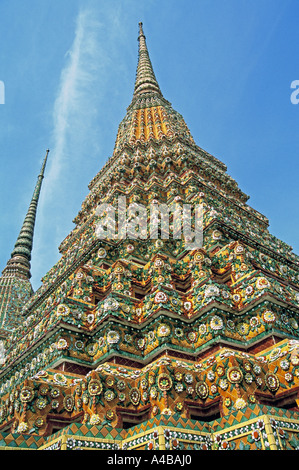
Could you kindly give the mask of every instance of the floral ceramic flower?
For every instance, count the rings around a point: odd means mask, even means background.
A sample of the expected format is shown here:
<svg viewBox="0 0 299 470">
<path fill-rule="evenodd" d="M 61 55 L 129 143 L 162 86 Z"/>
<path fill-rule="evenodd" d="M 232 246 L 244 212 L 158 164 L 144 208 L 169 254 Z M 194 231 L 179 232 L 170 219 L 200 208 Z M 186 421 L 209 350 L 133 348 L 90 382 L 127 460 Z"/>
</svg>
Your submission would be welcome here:
<svg viewBox="0 0 299 470">
<path fill-rule="evenodd" d="M 271 373 L 269 373 L 267 374 L 265 379 L 267 388 L 271 391 L 276 391 L 279 387 L 280 383 L 278 378 L 275 374 Z"/>
<path fill-rule="evenodd" d="M 145 348 L 146 344 L 146 339 L 144 338 L 139 338 L 137 341 L 137 345 L 139 349 L 143 350 Z"/>
<path fill-rule="evenodd" d="M 78 350 L 82 350 L 84 348 L 84 344 L 83 341 L 79 340 L 78 340 L 76 341 L 75 342 L 75 348 Z"/>
<path fill-rule="evenodd" d="M 260 439 L 260 434 L 259 430 L 253 430 L 251 434 L 252 439 L 255 441 L 261 440 Z"/>
<path fill-rule="evenodd" d="M 93 379 L 89 382 L 88 387 L 88 391 L 91 396 L 95 396 L 101 394 L 103 387 L 101 381 L 96 379 Z"/>
<path fill-rule="evenodd" d="M 246 383 L 251 384 L 253 381 L 253 377 L 249 372 L 245 374 L 244 378 L 246 382 Z"/>
<path fill-rule="evenodd" d="M 109 375 L 106 379 L 106 383 L 108 387 L 113 387 L 115 382 L 114 377 L 110 376 Z"/>
<path fill-rule="evenodd" d="M 228 380 L 232 383 L 239 383 L 241 382 L 243 378 L 243 374 L 241 370 L 237 367 L 234 366 L 228 369 L 227 376 Z"/>
<path fill-rule="evenodd" d="M 261 373 L 261 366 L 257 364 L 254 364 L 253 369 L 254 373 L 258 375 L 259 374 Z"/>
<path fill-rule="evenodd" d="M 107 342 L 110 344 L 114 344 L 118 343 L 120 339 L 120 335 L 117 331 L 111 330 L 107 333 Z"/>
<path fill-rule="evenodd" d="M 44 419 L 42 417 L 38 417 L 35 421 L 34 425 L 35 423 L 35 427 L 36 426 L 39 428 L 43 426 L 44 424 Z"/>
<path fill-rule="evenodd" d="M 188 340 L 192 343 L 194 343 L 196 341 L 197 337 L 197 336 L 196 332 L 192 331 L 190 331 L 187 335 Z"/>
<path fill-rule="evenodd" d="M 252 403 L 256 403 L 256 398 L 254 394 L 250 394 L 248 397 L 250 402 Z"/>
<path fill-rule="evenodd" d="M 119 392 L 118 398 L 120 402 L 124 402 L 126 400 L 126 396 L 125 393 L 121 392 L 120 394 Z"/>
<path fill-rule="evenodd" d="M 104 395 L 104 396 L 107 401 L 111 401 L 115 398 L 115 394 L 113 390 L 106 390 L 106 391 Z"/>
<path fill-rule="evenodd" d="M 213 371 L 209 371 L 207 374 L 207 377 L 209 381 L 211 381 L 215 380 L 215 373 Z"/>
<path fill-rule="evenodd" d="M 256 284 L 257 289 L 261 290 L 267 288 L 271 287 L 269 282 L 266 278 L 261 277 L 257 279 Z"/>
<path fill-rule="evenodd" d="M 252 329 L 253 327 L 253 329 L 258 327 L 260 323 L 259 319 L 257 319 L 259 318 L 255 316 L 251 318 L 249 322 L 251 327 Z"/>
<path fill-rule="evenodd" d="M 242 298 L 240 294 L 236 293 L 232 295 L 232 298 L 235 303 L 239 303 L 240 302 Z"/>
<path fill-rule="evenodd" d="M 288 382 L 292 382 L 294 377 L 293 376 L 291 373 L 286 373 L 285 376 L 285 380 Z"/>
<path fill-rule="evenodd" d="M 136 388 L 132 388 L 129 393 L 129 396 L 131 401 L 133 405 L 138 405 L 140 401 L 140 393 L 138 389 Z"/>
<path fill-rule="evenodd" d="M 100 423 L 101 421 L 100 416 L 97 414 L 92 414 L 90 417 L 90 424 L 95 425 Z"/>
<path fill-rule="evenodd" d="M 183 407 L 183 403 L 181 402 L 177 402 L 175 406 L 175 409 L 180 412 L 181 410 L 182 412 Z"/>
<path fill-rule="evenodd" d="M 221 292 L 222 297 L 225 299 L 229 299 L 230 297 L 230 293 L 227 291 L 223 289 Z"/>
<path fill-rule="evenodd" d="M 98 350 L 98 347 L 99 349 L 98 343 L 89 343 L 86 347 L 86 351 L 88 354 L 89 355 L 93 357 L 94 356 L 95 356 Z"/>
<path fill-rule="evenodd" d="M 56 398 L 60 395 L 60 391 L 59 389 L 55 387 L 56 388 L 51 389 L 50 393 L 51 397 Z"/>
<path fill-rule="evenodd" d="M 125 389 L 126 387 L 126 385 L 124 381 L 123 380 L 119 380 L 118 382 L 117 380 L 116 387 L 117 389 L 121 391 Z"/>
<path fill-rule="evenodd" d="M 190 311 L 192 307 L 192 303 L 189 301 L 185 301 L 183 305 L 184 305 L 184 308 L 186 311 Z"/>
<path fill-rule="evenodd" d="M 175 336 L 179 338 L 183 337 L 184 333 L 182 328 L 175 328 L 174 332 Z"/>
<path fill-rule="evenodd" d="M 227 407 L 230 407 L 231 405 L 231 399 L 228 397 L 226 397 L 224 401 L 224 405 Z"/>
<path fill-rule="evenodd" d="M 185 379 L 184 379 L 187 384 L 189 384 L 193 383 L 193 381 L 194 379 L 192 374 L 188 373 L 185 374 Z"/>
<path fill-rule="evenodd" d="M 256 382 L 259 388 L 260 387 L 263 385 L 263 382 L 261 378 L 260 377 L 256 377 Z"/>
<path fill-rule="evenodd" d="M 212 238 L 215 240 L 218 240 L 222 238 L 222 235 L 220 231 L 218 230 L 214 230 L 212 234 Z"/>
<path fill-rule="evenodd" d="M 59 306 L 58 304 L 57 311 L 57 315 L 62 316 L 67 316 L 69 314 L 70 310 L 68 306 L 64 304 L 60 304 Z"/>
<path fill-rule="evenodd" d="M 284 370 L 288 370 L 290 365 L 289 361 L 285 359 L 283 359 L 280 363 L 280 367 Z"/>
<path fill-rule="evenodd" d="M 146 378 L 142 378 L 141 381 L 141 387 L 144 391 L 145 390 L 148 388 L 148 380 Z"/>
<path fill-rule="evenodd" d="M 175 386 L 175 388 L 176 392 L 181 393 L 184 389 L 184 387 L 182 383 L 177 383 Z"/>
<path fill-rule="evenodd" d="M 250 329 L 250 325 L 248 323 L 244 322 L 239 322 L 237 325 L 237 330 L 240 335 L 244 336 L 248 334 Z"/>
<path fill-rule="evenodd" d="M 157 333 L 159 337 L 162 337 L 169 336 L 171 332 L 170 327 L 166 324 L 161 324 L 158 328 L 158 329 Z"/>
<path fill-rule="evenodd" d="M 157 381 L 159 389 L 163 391 L 166 391 L 171 389 L 172 385 L 172 381 L 171 377 L 167 374 L 165 373 L 163 373 L 158 376 L 158 381 Z"/>
<path fill-rule="evenodd" d="M 67 383 L 67 379 L 66 378 L 63 374 L 59 373 L 55 373 L 53 377 L 54 381 L 62 385 L 65 385 Z"/>
<path fill-rule="evenodd" d="M 151 398 L 155 399 L 157 397 L 158 393 L 158 392 L 156 388 L 157 387 L 151 387 L 150 392 L 150 394 Z"/>
<path fill-rule="evenodd" d="M 205 297 L 214 297 L 219 296 L 219 294 L 220 292 L 218 287 L 213 285 L 210 285 L 205 288 Z"/>
<path fill-rule="evenodd" d="M 228 383 L 226 379 L 222 379 L 219 381 L 219 385 L 222 390 L 227 390 L 228 387 Z"/>
<path fill-rule="evenodd" d="M 74 399 L 72 395 L 66 395 L 63 400 L 63 404 L 66 411 L 71 412 L 73 410 L 74 404 Z"/>
<path fill-rule="evenodd" d="M 57 400 L 53 400 L 51 403 L 51 408 L 53 409 L 57 409 L 59 406 L 59 401 Z"/>
<path fill-rule="evenodd" d="M 157 303 L 163 303 L 167 302 L 168 298 L 166 294 L 164 292 L 160 291 L 158 292 L 157 292 L 154 298 L 154 302 Z"/>
<path fill-rule="evenodd" d="M 211 320 L 210 325 L 213 331 L 214 330 L 220 330 L 224 327 L 224 323 L 222 318 L 220 316 L 216 315 L 214 315 Z"/>
<path fill-rule="evenodd" d="M 269 310 L 265 310 L 267 311 L 263 312 L 263 320 L 267 323 L 274 323 L 276 319 L 276 318 L 275 314 L 271 311 Z"/>
<path fill-rule="evenodd" d="M 40 394 L 44 396 L 47 395 L 47 394 L 49 390 L 48 386 L 44 385 L 42 385 L 39 390 Z"/>
<path fill-rule="evenodd" d="M 39 397 L 36 401 L 36 407 L 41 410 L 45 408 L 46 407 L 48 402 L 47 401 L 44 397 Z"/>
<path fill-rule="evenodd" d="M 201 324 L 198 329 L 200 335 L 203 336 L 206 334 L 207 330 L 206 324 Z"/>
<path fill-rule="evenodd" d="M 104 248 L 100 248 L 98 251 L 98 253 L 97 253 L 99 258 L 105 258 L 107 254 L 106 250 Z"/>
<path fill-rule="evenodd" d="M 181 381 L 183 377 L 183 375 L 180 371 L 176 371 L 174 375 L 176 380 L 179 381 Z"/>
<path fill-rule="evenodd" d="M 240 410 L 241 409 L 245 407 L 246 405 L 246 401 L 242 398 L 238 398 L 235 403 L 236 408 Z"/>
<path fill-rule="evenodd" d="M 254 291 L 254 289 L 252 285 L 250 285 L 246 287 L 245 292 L 247 296 L 250 295 L 252 295 Z"/>
<path fill-rule="evenodd" d="M 263 430 L 265 426 L 265 424 L 263 420 L 261 419 L 259 419 L 256 424 L 258 429 Z"/>
<path fill-rule="evenodd" d="M 30 387 L 25 387 L 21 390 L 20 394 L 20 398 L 21 402 L 26 403 L 31 401 L 34 397 L 34 390 Z"/>
<path fill-rule="evenodd" d="M 18 427 L 17 430 L 18 433 L 23 433 L 27 431 L 28 429 L 28 424 L 25 422 L 20 422 Z"/>
<path fill-rule="evenodd" d="M 296 354 L 292 354 L 290 359 L 292 364 L 296 366 L 297 365 L 299 364 L 299 356 L 296 352 Z"/>
<path fill-rule="evenodd" d="M 62 338 L 60 338 L 57 343 L 57 349 L 60 350 L 64 350 L 68 348 L 68 343 L 66 339 Z"/>
<path fill-rule="evenodd" d="M 133 244 L 128 244 L 126 250 L 127 248 L 127 252 L 129 253 L 132 253 L 133 252 L 135 248 Z"/>
</svg>

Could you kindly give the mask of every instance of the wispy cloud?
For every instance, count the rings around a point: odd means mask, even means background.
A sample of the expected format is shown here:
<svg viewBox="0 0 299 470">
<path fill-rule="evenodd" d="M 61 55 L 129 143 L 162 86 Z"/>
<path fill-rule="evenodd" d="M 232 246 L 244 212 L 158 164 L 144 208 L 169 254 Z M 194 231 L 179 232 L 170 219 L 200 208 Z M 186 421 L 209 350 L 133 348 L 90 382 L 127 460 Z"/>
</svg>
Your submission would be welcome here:
<svg viewBox="0 0 299 470">
<path fill-rule="evenodd" d="M 76 216 L 88 190 L 87 185 L 109 156 L 103 153 L 103 148 L 106 144 L 107 127 L 109 127 L 111 99 L 117 100 L 119 87 L 124 84 L 126 72 L 120 47 L 120 38 L 126 36 L 126 28 L 121 21 L 124 11 L 117 1 L 113 6 L 109 1 L 109 8 L 91 0 L 78 12 L 74 30 L 74 36 L 71 46 L 65 55 L 65 64 L 60 74 L 60 79 L 53 106 L 53 129 L 51 137 L 50 153 L 39 204 L 38 227 L 34 242 L 33 284 L 39 285 L 39 280 L 59 258 L 58 246 L 73 227 L 72 218 Z M 116 78 L 113 63 L 117 64 L 118 73 Z M 113 149 L 112 141 L 108 151 L 112 153 Z M 114 122 L 115 128 L 115 138 L 118 124 Z M 114 88 L 114 80 L 119 82 Z"/>
<path fill-rule="evenodd" d="M 53 108 L 53 128 L 48 163 L 39 205 L 39 224 L 40 230 L 36 234 L 34 242 L 35 249 L 34 264 L 35 271 L 39 272 L 42 266 L 45 267 L 46 251 L 50 248 L 53 252 L 52 261 L 58 258 L 58 245 L 66 235 L 65 230 L 70 230 L 71 224 L 67 210 L 73 202 L 74 206 L 74 217 L 79 209 L 78 202 L 74 202 L 72 196 L 82 172 L 82 166 L 87 157 L 98 153 L 99 142 L 96 138 L 95 126 L 100 98 L 100 89 L 97 90 L 101 70 L 107 61 L 107 57 L 103 59 L 103 46 L 100 47 L 99 35 L 102 25 L 91 8 L 79 11 L 76 22 L 73 42 L 65 57 L 65 65 L 60 74 L 60 80 Z M 81 194 L 88 182 L 85 182 L 80 188 Z M 47 245 L 47 250 L 42 249 Z"/>
<path fill-rule="evenodd" d="M 61 74 L 60 84 L 54 106 L 53 115 L 54 130 L 53 131 L 53 149 L 51 152 L 51 159 L 50 170 L 47 175 L 48 187 L 54 189 L 53 187 L 64 169 L 70 164 L 70 158 L 76 158 L 76 154 L 82 149 L 83 144 L 86 140 L 94 121 L 97 112 L 94 105 L 93 86 L 97 77 L 99 64 L 97 33 L 101 25 L 94 17 L 91 10 L 85 10 L 79 12 L 77 19 L 75 35 L 73 43 L 66 55 L 66 64 Z"/>
</svg>

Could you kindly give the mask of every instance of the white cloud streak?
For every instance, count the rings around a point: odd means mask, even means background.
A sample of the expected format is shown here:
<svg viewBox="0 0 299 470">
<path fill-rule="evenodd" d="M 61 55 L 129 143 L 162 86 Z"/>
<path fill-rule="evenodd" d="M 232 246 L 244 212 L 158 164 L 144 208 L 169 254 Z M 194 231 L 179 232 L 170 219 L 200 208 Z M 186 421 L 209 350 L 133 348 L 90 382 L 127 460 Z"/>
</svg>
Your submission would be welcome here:
<svg viewBox="0 0 299 470">
<path fill-rule="evenodd" d="M 38 209 L 38 229 L 35 235 L 32 272 L 34 289 L 38 287 L 40 278 L 59 260 L 58 246 L 73 227 L 72 218 L 76 216 L 88 191 L 87 185 L 102 165 L 101 158 L 106 159 L 108 155 L 102 155 L 103 142 L 109 119 L 107 112 L 107 92 L 111 93 L 115 71 L 112 64 L 115 60 L 118 67 L 118 79 L 124 79 L 123 61 L 119 51 L 119 39 L 125 31 L 121 23 L 122 9 L 96 5 L 90 2 L 78 14 L 75 27 L 74 38 L 71 46 L 65 55 L 65 65 L 60 74 L 60 80 L 53 108 L 53 130 L 51 139 L 50 152 Z"/>
<path fill-rule="evenodd" d="M 34 271 L 39 272 L 45 268 L 48 259 L 57 260 L 59 256 L 57 248 L 62 240 L 66 235 L 65 230 L 69 230 L 71 223 L 69 212 L 70 204 L 75 204 L 73 217 L 80 208 L 80 203 L 72 201 L 87 157 L 91 160 L 91 155 L 95 156 L 99 150 L 99 143 L 96 137 L 95 126 L 100 99 L 100 93 L 97 93 L 99 76 L 106 60 L 99 60 L 104 51 L 100 46 L 98 34 L 102 26 L 91 9 L 80 10 L 77 19 L 73 43 L 65 55 L 66 63 L 62 71 L 53 109 L 53 130 L 47 167 L 39 204 L 38 219 L 39 228 L 35 236 L 34 245 Z M 88 181 L 80 187 L 81 193 Z M 53 251 L 52 256 L 49 256 L 49 251 Z"/>
<path fill-rule="evenodd" d="M 101 24 L 95 20 L 90 10 L 85 10 L 80 12 L 77 18 L 75 37 L 72 46 L 66 55 L 67 59 L 67 63 L 61 74 L 61 78 L 60 85 L 54 106 L 53 119 L 54 123 L 53 140 L 54 144 L 51 153 L 51 161 L 50 170 L 47 176 L 48 186 L 53 188 L 53 184 L 59 177 L 65 166 L 69 165 L 68 158 L 72 152 L 72 158 L 76 158 L 76 154 L 81 150 L 82 143 L 86 140 L 87 136 L 90 132 L 96 113 L 93 103 L 93 97 L 91 91 L 91 87 L 95 82 L 98 71 L 98 50 L 97 31 Z"/>
</svg>

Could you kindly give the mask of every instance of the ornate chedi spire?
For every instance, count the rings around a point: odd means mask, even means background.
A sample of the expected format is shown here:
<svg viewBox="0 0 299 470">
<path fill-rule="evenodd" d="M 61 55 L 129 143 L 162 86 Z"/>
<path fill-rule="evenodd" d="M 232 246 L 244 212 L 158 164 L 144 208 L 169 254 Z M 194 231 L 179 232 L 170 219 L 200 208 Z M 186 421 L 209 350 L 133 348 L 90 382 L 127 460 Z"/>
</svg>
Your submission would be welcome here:
<svg viewBox="0 0 299 470">
<path fill-rule="evenodd" d="M 29 278 L 31 277 L 30 270 L 30 263 L 33 244 L 34 229 L 35 225 L 37 208 L 39 198 L 46 165 L 48 157 L 49 150 L 47 150 L 37 181 L 31 201 L 21 229 L 13 250 L 11 254 L 11 258 L 8 264 L 9 268 L 13 265 L 19 275 Z M 4 276 L 10 269 L 8 269 L 3 271 Z"/>
<path fill-rule="evenodd" d="M 32 287 L 29 279 L 31 278 L 30 267 L 31 256 L 33 244 L 34 229 L 36 219 L 37 207 L 49 151 L 47 150 L 29 206 L 28 210 L 23 223 L 10 258 L 0 277 L 0 324 L 2 328 L 9 330 L 18 323 L 17 317 L 20 312 L 21 306 L 32 293 Z"/>
<path fill-rule="evenodd" d="M 130 450 L 273 449 L 298 448 L 299 422 L 299 263 L 291 248 L 269 233 L 267 218 L 246 204 L 248 198 L 227 173 L 223 163 L 196 145 L 182 117 L 163 96 L 153 71 L 141 23 L 139 29 L 139 55 L 133 98 L 119 127 L 113 154 L 89 185 L 90 190 L 75 220 L 76 226 L 60 246 L 61 258 L 46 274 L 40 287 L 23 306 L 24 320 L 4 342 L 5 360 L 0 369 L 0 446 L 36 446 L 43 449 L 92 449 Z M 201 204 L 203 209 L 203 242 L 201 247 L 187 248 L 183 237 L 155 237 L 98 237 L 96 229 L 101 217 L 96 210 L 101 203 L 116 217 L 110 219 L 117 225 L 125 213 L 128 223 L 135 219 L 129 208 L 137 203 L 149 218 L 149 207 Z M 30 215 L 28 226 L 16 244 L 13 257 L 25 259 L 28 265 L 32 228 Z M 120 212 L 120 197 L 126 200 Z M 176 226 L 170 216 L 169 225 Z"/>
<path fill-rule="evenodd" d="M 171 103 L 164 98 L 154 72 L 146 43 L 146 39 L 142 27 L 142 23 L 139 23 L 139 52 L 135 83 L 132 101 L 127 110 L 126 115 L 120 124 L 119 127 L 113 156 L 117 156 L 123 150 L 125 146 L 134 146 L 134 144 L 152 142 L 153 144 L 161 142 L 163 138 L 174 139 L 178 137 L 187 144 L 193 146 L 195 143 L 187 126 L 182 116 L 172 108 Z"/>
</svg>

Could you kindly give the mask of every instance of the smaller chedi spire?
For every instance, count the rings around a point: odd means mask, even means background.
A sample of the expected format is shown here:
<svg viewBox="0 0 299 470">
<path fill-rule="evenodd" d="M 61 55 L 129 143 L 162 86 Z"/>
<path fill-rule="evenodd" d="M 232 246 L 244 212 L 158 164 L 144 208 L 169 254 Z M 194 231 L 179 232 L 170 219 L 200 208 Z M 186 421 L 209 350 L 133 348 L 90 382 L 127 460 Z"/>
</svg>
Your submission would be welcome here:
<svg viewBox="0 0 299 470">
<path fill-rule="evenodd" d="M 42 182 L 49 153 L 49 149 L 48 149 L 41 168 L 29 207 L 19 234 L 9 260 L 6 267 L 3 272 L 3 276 L 8 275 L 14 275 L 18 274 L 22 277 L 30 279 L 31 276 L 30 271 L 30 263 L 33 244 L 33 239 L 36 217 L 37 207 L 41 189 Z"/>
<path fill-rule="evenodd" d="M 33 292 L 30 280 L 31 276 L 30 269 L 30 265 L 33 242 L 34 229 L 35 225 L 38 201 L 40 195 L 42 182 L 48 157 L 49 150 L 47 150 L 37 181 L 29 207 L 10 258 L 0 277 L 0 339 L 4 339 L 11 333 L 14 328 L 19 326 L 23 322 L 22 313 L 22 309 L 31 296 Z"/>
<path fill-rule="evenodd" d="M 146 43 L 146 38 L 143 31 L 143 25 L 141 21 L 139 24 L 139 34 L 138 38 L 139 44 L 139 53 L 135 84 L 134 93 L 134 97 L 146 93 L 154 93 L 160 95 L 162 98 L 162 94 L 154 73 L 151 61 L 149 55 Z"/>
</svg>

